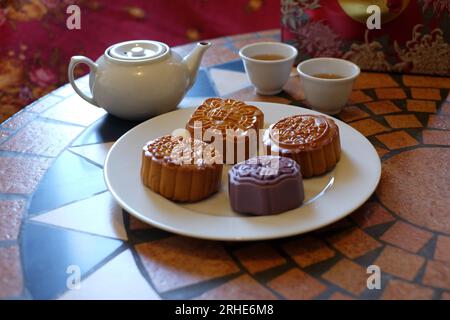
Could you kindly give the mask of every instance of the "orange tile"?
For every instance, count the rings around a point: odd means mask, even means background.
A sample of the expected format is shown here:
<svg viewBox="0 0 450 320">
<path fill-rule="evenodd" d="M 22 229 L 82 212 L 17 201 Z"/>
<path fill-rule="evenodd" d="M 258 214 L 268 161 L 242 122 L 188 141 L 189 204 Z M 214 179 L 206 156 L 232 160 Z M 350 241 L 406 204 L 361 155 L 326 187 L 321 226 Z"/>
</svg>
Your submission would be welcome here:
<svg viewBox="0 0 450 320">
<path fill-rule="evenodd" d="M 425 76 L 411 75 L 403 75 L 403 82 L 406 86 L 411 87 L 421 87 L 442 88 L 446 88 L 450 89 L 450 78 L 444 77 Z"/>
<path fill-rule="evenodd" d="M 363 91 L 359 90 L 353 90 L 351 94 L 349 100 L 352 103 L 356 104 L 361 103 L 368 102 L 373 100 L 370 96 L 366 95 Z"/>
<path fill-rule="evenodd" d="M 351 215 L 351 217 L 362 229 L 368 228 L 373 226 L 387 223 L 395 220 L 395 218 L 388 212 L 377 202 L 367 202 Z"/>
<path fill-rule="evenodd" d="M 401 111 L 401 109 L 397 107 L 394 103 L 388 100 L 384 100 L 382 101 L 378 101 L 366 103 L 366 106 L 375 114 L 386 114 L 390 113 L 399 112 Z"/>
<path fill-rule="evenodd" d="M 286 84 L 283 88 L 284 91 L 288 94 L 295 100 L 301 100 L 305 99 L 304 92 L 301 83 L 300 77 L 298 76 L 290 76 Z"/>
<path fill-rule="evenodd" d="M 379 100 L 380 99 L 405 99 L 406 95 L 403 89 L 399 88 L 379 88 L 374 90 Z"/>
<path fill-rule="evenodd" d="M 329 300 L 353 300 L 353 298 L 351 296 L 344 294 L 340 292 L 334 292 L 329 298 Z"/>
<path fill-rule="evenodd" d="M 233 93 L 226 97 L 244 101 L 255 101 L 270 102 L 277 103 L 288 104 L 292 101 L 283 97 L 275 96 L 270 96 L 258 95 L 253 87 L 249 87 L 244 89 L 237 91 Z"/>
<path fill-rule="evenodd" d="M 430 115 L 428 121 L 428 127 L 431 128 L 439 129 L 450 130 L 450 117 L 446 116 L 436 115 Z"/>
<path fill-rule="evenodd" d="M 372 119 L 363 119 L 365 120 L 361 120 L 350 123 L 350 125 L 361 133 L 365 136 L 368 136 L 376 134 L 390 130 L 378 122 Z"/>
<path fill-rule="evenodd" d="M 287 261 L 277 253 L 272 247 L 267 244 L 262 243 L 243 248 L 238 250 L 233 253 L 240 261 L 245 268 L 252 274 L 270 269 L 283 264 Z"/>
<path fill-rule="evenodd" d="M 299 300 L 306 300 L 314 298 L 326 290 L 327 287 L 321 282 L 317 280 L 313 277 L 302 271 L 296 268 L 294 268 L 271 280 L 267 285 L 281 295 L 288 299 Z"/>
<path fill-rule="evenodd" d="M 420 229 L 402 221 L 398 221 L 388 229 L 379 239 L 411 252 L 416 253 L 422 248 L 423 248 L 428 241 L 432 238 L 433 234 L 430 232 Z"/>
<path fill-rule="evenodd" d="M 347 106 L 343 108 L 343 109 L 338 115 L 338 117 L 342 120 L 346 122 L 349 122 L 362 119 L 370 117 L 369 116 L 369 114 L 362 110 L 358 107 L 354 106 Z"/>
<path fill-rule="evenodd" d="M 413 138 L 406 132 L 402 130 L 403 131 L 398 131 L 390 133 L 382 134 L 375 136 L 379 140 L 386 146 L 391 150 L 417 145 L 419 144 L 419 142 Z"/>
<path fill-rule="evenodd" d="M 424 276 L 422 282 L 427 285 L 434 287 L 443 289 L 450 290 L 450 264 L 442 262 L 432 260 L 428 260 L 426 267 Z"/>
<path fill-rule="evenodd" d="M 434 100 L 441 100 L 441 96 L 440 91 L 439 89 L 429 88 L 411 88 L 411 95 L 413 99 L 417 99 Z"/>
<path fill-rule="evenodd" d="M 430 130 L 424 130 L 422 133 L 423 139 L 423 143 L 426 144 L 446 145 L 450 145 L 450 131 Z"/>
<path fill-rule="evenodd" d="M 420 100 L 412 100 L 408 99 L 407 102 L 407 108 L 409 111 L 416 112 L 422 112 L 435 113 L 436 111 L 436 104 L 434 101 Z"/>
<path fill-rule="evenodd" d="M 29 194 L 34 191 L 50 164 L 50 159 L 37 157 L 0 157 L 0 172 L 1 170 L 0 189 L 0 193 L 10 193 Z"/>
<path fill-rule="evenodd" d="M 380 158 L 384 156 L 385 154 L 389 153 L 389 149 L 388 151 L 387 149 L 376 146 L 375 147 L 375 148 Z"/>
<path fill-rule="evenodd" d="M 383 161 L 381 180 L 377 188 L 376 193 L 381 202 L 388 208 L 404 219 L 414 224 L 430 230 L 448 233 L 450 229 L 449 209 L 450 205 L 450 197 L 444 196 L 446 188 L 448 188 L 448 176 L 444 168 L 448 168 L 450 156 L 450 148 L 416 148 L 416 149 L 405 151 L 398 154 Z"/>
<path fill-rule="evenodd" d="M 389 125 L 393 128 L 415 128 L 422 127 L 422 125 L 415 115 L 391 115 L 389 116 L 385 116 L 385 118 Z"/>
<path fill-rule="evenodd" d="M 20 229 L 21 223 L 23 217 L 25 205 L 26 204 L 24 200 L 0 200 L 0 240 L 16 240 Z"/>
<path fill-rule="evenodd" d="M 441 300 L 450 300 L 450 292 L 443 292 L 441 296 Z"/>
<path fill-rule="evenodd" d="M 415 277 L 425 262 L 424 258 L 418 255 L 412 254 L 400 249 L 387 245 L 381 253 L 373 264 L 378 265 L 381 269 L 382 272 L 386 272 L 393 275 L 403 279 L 412 281 Z"/>
<path fill-rule="evenodd" d="M 35 120 L 21 129 L 12 137 L 0 146 L 0 150 L 27 153 L 52 157 L 56 156 L 79 134 L 85 129 L 77 126 L 50 123 L 38 120 Z"/>
<path fill-rule="evenodd" d="M 275 295 L 248 275 L 244 274 L 218 287 L 205 292 L 200 296 L 195 299 L 201 300 L 272 300 L 277 299 Z"/>
<path fill-rule="evenodd" d="M 392 87 L 399 87 L 398 83 L 388 74 L 384 73 L 362 72 L 356 80 L 353 87 L 355 89 L 379 88 Z"/>
<path fill-rule="evenodd" d="M 367 287 L 367 280 L 368 274 L 366 273 L 366 269 L 355 263 L 345 258 L 343 258 L 322 275 L 322 278 L 344 289 L 353 294 L 358 295 L 362 293 Z"/>
<path fill-rule="evenodd" d="M 390 280 L 387 286 L 384 290 L 381 299 L 386 300 L 423 300 L 432 299 L 433 295 L 433 290 L 419 285 L 410 283 L 400 280 Z"/>
<path fill-rule="evenodd" d="M 16 245 L 12 246 L 0 247 L 0 298 L 14 297 L 20 295 L 22 291 L 23 282 L 22 273 L 21 263 L 19 249 Z"/>
<path fill-rule="evenodd" d="M 189 238 L 178 236 L 174 236 L 165 239 L 139 244 L 135 246 L 138 254 L 156 289 L 161 292 L 175 289 L 239 272 L 239 268 L 227 253 L 219 242 L 208 241 Z"/>
<path fill-rule="evenodd" d="M 128 226 L 130 230 L 140 230 L 151 229 L 154 228 L 150 225 L 146 223 L 145 223 L 138 219 L 130 215 L 129 216 L 129 224 Z"/>
<path fill-rule="evenodd" d="M 297 240 L 291 241 L 283 245 L 284 251 L 287 252 L 298 265 L 303 268 L 329 259 L 335 256 L 335 252 L 330 248 L 329 248 L 325 242 L 315 237 L 309 236 L 308 237 L 299 239 Z"/>
<path fill-rule="evenodd" d="M 351 259 L 353 259 L 363 255 L 382 246 L 378 241 L 373 238 L 360 229 L 355 227 L 356 228 L 347 229 L 337 233 L 327 238 L 327 241 L 335 248 Z"/>
<path fill-rule="evenodd" d="M 434 254 L 434 259 L 443 261 L 450 262 L 450 237 L 441 235 L 438 235 Z"/>
</svg>

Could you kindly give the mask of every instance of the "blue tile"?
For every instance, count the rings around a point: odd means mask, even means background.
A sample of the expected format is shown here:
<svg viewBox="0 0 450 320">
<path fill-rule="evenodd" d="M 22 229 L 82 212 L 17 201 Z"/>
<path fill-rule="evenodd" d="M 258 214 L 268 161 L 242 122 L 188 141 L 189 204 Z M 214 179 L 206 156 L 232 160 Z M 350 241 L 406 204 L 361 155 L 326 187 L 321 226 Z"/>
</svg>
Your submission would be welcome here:
<svg viewBox="0 0 450 320">
<path fill-rule="evenodd" d="M 99 143 L 110 142 L 115 141 L 128 131 L 140 123 L 141 122 L 123 120 L 116 117 L 108 114 L 87 129 L 76 139 L 72 145 L 76 146 L 79 145 Z"/>
<path fill-rule="evenodd" d="M 217 96 L 217 95 L 211 83 L 205 70 L 199 70 L 194 86 L 189 90 L 186 96 L 189 97 L 206 97 Z"/>
<path fill-rule="evenodd" d="M 106 190 L 106 188 L 103 177 L 103 169 L 66 150 L 54 163 L 47 172 L 32 198 L 29 210 L 29 214 L 34 214 L 47 211 L 77 200 L 83 199 L 100 192 Z"/>
<path fill-rule="evenodd" d="M 214 68 L 229 70 L 234 71 L 241 72 L 245 73 L 245 69 L 243 64 L 241 60 L 237 60 L 229 62 L 223 64 L 215 65 Z"/>
<path fill-rule="evenodd" d="M 69 265 L 75 265 L 79 267 L 82 277 L 106 258 L 113 253 L 118 254 L 120 251 L 119 247 L 124 243 L 118 240 L 95 236 L 88 234 L 31 223 L 25 223 L 23 230 L 21 248 L 25 278 L 25 285 L 34 299 L 52 299 L 67 291 L 67 280 L 70 275 L 66 272 Z"/>
</svg>

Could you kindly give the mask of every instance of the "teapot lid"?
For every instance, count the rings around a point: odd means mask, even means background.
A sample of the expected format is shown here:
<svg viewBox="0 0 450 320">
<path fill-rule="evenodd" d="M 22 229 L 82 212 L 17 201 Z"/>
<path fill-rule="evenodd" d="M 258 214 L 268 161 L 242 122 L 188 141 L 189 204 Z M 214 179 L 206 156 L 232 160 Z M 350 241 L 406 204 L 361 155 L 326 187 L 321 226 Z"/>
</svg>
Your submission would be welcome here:
<svg viewBox="0 0 450 320">
<path fill-rule="evenodd" d="M 106 50 L 106 54 L 112 58 L 117 59 L 123 61 L 141 61 L 152 60 L 156 58 L 160 57 L 166 53 L 169 49 L 167 45 L 163 43 L 155 41 L 143 40 L 135 40 L 123 42 L 113 45 Z"/>
</svg>

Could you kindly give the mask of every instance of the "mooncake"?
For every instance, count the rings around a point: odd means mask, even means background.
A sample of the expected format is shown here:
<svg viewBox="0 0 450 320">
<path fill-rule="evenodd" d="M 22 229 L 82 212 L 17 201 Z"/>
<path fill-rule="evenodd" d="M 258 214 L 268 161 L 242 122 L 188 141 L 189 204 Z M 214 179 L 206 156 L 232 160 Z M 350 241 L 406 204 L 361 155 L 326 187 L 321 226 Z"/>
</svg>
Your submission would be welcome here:
<svg viewBox="0 0 450 320">
<path fill-rule="evenodd" d="M 267 154 L 276 154 L 282 156 L 291 158 L 299 164 L 303 177 L 306 178 L 321 175 L 334 168 L 337 163 L 340 159 L 341 148 L 340 144 L 339 129 L 335 122 L 331 118 L 318 115 L 297 115 L 284 118 L 272 125 L 265 132 L 263 142 L 267 149 Z"/>
<path fill-rule="evenodd" d="M 229 172 L 229 183 L 228 187 L 230 203 L 233 210 L 239 213 L 258 215 L 267 215 L 276 214 L 296 208 L 301 205 L 304 199 L 304 192 L 302 176 L 299 165 L 293 160 L 289 158 L 276 156 L 257 156 L 235 165 L 232 168 Z"/>
<path fill-rule="evenodd" d="M 223 164 L 217 161 L 217 155 L 213 145 L 209 145 L 199 140 L 177 136 L 166 135 L 150 141 L 143 147 L 141 169 L 141 176 L 143 184 L 155 192 L 170 200 L 181 202 L 193 202 L 201 200 L 211 195 L 219 190 L 221 179 Z"/>
<path fill-rule="evenodd" d="M 193 137 L 208 143 L 214 143 L 218 151 L 222 156 L 223 162 L 229 164 L 233 164 L 247 159 L 252 156 L 257 154 L 259 130 L 263 128 L 264 122 L 264 115 L 262 111 L 254 106 L 248 105 L 241 101 L 231 99 L 209 98 L 194 111 L 185 127 Z"/>
</svg>

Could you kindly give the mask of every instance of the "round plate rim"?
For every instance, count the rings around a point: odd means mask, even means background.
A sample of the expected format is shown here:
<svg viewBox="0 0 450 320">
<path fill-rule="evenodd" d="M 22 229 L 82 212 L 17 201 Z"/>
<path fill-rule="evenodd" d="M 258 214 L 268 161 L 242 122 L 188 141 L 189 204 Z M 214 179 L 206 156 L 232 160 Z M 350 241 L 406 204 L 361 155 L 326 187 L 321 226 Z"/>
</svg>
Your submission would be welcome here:
<svg viewBox="0 0 450 320">
<path fill-rule="evenodd" d="M 105 183 L 114 198 L 123 209 L 136 218 L 148 224 L 163 230 L 179 235 L 208 240 L 231 241 L 251 241 L 268 240 L 288 237 L 306 233 L 322 228 L 331 224 L 344 218 L 353 212 L 368 200 L 375 190 L 381 178 L 381 161 L 374 147 L 367 138 L 354 128 L 342 121 L 333 117 L 333 120 L 339 124 L 339 127 L 343 126 L 350 130 L 360 139 L 365 141 L 372 151 L 373 159 L 377 159 L 376 177 L 368 188 L 368 193 L 360 197 L 359 201 L 349 209 L 345 210 L 340 214 L 334 216 L 334 218 L 310 228 L 306 228 L 298 232 L 293 231 L 289 232 L 280 232 L 269 235 L 256 235 L 240 237 L 238 236 L 229 237 L 229 236 L 196 234 L 188 230 L 184 230 L 167 225 L 151 219 L 149 217 L 138 212 L 127 204 L 115 191 L 109 177 L 110 174 L 108 168 L 111 162 L 111 156 L 117 147 L 122 141 L 127 138 L 140 127 L 148 125 L 147 123 L 153 121 L 159 117 L 189 109 L 193 111 L 195 107 L 178 109 L 147 120 L 129 130 L 116 141 L 110 149 L 106 157 L 103 170 Z M 331 116 L 299 106 L 277 103 L 254 101 L 244 101 L 248 104 L 259 106 L 291 108 L 295 108 L 300 113 L 305 113 L 321 115 L 328 117 Z M 277 217 L 275 215 L 264 217 Z M 170 202 L 170 200 L 164 199 Z M 232 217 L 236 219 L 240 218 Z"/>
</svg>

